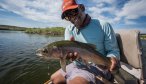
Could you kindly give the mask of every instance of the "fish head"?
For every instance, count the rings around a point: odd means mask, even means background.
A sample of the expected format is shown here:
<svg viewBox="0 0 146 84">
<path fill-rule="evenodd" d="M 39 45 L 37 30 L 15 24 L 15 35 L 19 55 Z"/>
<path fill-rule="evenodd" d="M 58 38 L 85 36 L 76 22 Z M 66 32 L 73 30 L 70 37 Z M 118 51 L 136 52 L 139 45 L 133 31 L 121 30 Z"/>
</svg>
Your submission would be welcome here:
<svg viewBox="0 0 146 84">
<path fill-rule="evenodd" d="M 48 50 L 46 49 L 48 48 L 43 47 L 45 48 L 40 48 L 36 50 L 36 55 L 40 57 L 50 57 L 50 54 Z"/>
<path fill-rule="evenodd" d="M 60 57 L 60 53 L 61 55 L 59 48 L 58 48 L 55 46 L 44 46 L 46 47 L 41 48 L 36 51 L 36 55 L 42 58 L 49 59 L 59 59 Z"/>
</svg>

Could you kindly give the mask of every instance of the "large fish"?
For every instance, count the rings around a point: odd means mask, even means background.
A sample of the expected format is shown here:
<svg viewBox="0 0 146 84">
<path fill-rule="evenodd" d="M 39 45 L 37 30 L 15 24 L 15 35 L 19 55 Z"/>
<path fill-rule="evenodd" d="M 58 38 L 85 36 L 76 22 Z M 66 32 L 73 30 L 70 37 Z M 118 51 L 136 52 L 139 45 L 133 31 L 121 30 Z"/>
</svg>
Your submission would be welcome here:
<svg viewBox="0 0 146 84">
<path fill-rule="evenodd" d="M 67 57 L 70 52 L 77 52 L 78 54 L 76 59 L 74 60 L 79 60 L 83 63 L 87 65 L 90 63 L 94 63 L 94 64 L 103 66 L 109 68 L 111 64 L 111 63 L 107 58 L 97 51 L 96 52 L 96 48 L 93 44 L 89 44 L 76 41 L 72 41 L 62 40 L 64 41 L 59 41 L 51 43 L 44 47 L 40 49 L 38 49 L 36 54 L 41 57 L 45 58 L 46 59 L 60 59 L 61 67 L 65 72 L 66 66 L 65 68 L 66 64 L 66 58 L 69 58 Z"/>
<path fill-rule="evenodd" d="M 80 61 L 88 66 L 91 63 L 93 63 L 99 66 L 102 66 L 107 68 L 108 69 L 109 69 L 111 65 L 111 61 L 106 57 L 97 51 L 95 46 L 91 44 L 84 43 L 76 41 L 73 41 L 63 40 L 61 41 L 57 41 L 49 44 L 42 48 L 38 49 L 36 54 L 41 57 L 45 58 L 46 59 L 60 59 L 60 63 L 61 67 L 65 72 L 66 70 L 66 61 L 68 58 L 68 54 L 70 53 L 77 52 L 78 54 L 76 59 L 74 60 L 80 60 Z M 113 70 L 112 72 L 114 76 L 114 77 L 118 78 L 117 82 L 119 79 L 121 83 L 119 84 L 125 84 L 121 82 L 123 82 L 123 80 L 119 74 L 117 74 L 118 72 L 117 70 Z"/>
</svg>

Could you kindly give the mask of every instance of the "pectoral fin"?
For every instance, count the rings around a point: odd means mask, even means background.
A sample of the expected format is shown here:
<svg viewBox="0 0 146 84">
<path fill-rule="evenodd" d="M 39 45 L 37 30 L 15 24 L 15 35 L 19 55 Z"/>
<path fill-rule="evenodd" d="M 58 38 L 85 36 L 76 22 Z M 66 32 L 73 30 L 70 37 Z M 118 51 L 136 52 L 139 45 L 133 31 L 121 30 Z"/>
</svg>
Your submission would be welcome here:
<svg viewBox="0 0 146 84">
<path fill-rule="evenodd" d="M 66 59 L 60 59 L 60 63 L 62 70 L 66 72 Z"/>
</svg>

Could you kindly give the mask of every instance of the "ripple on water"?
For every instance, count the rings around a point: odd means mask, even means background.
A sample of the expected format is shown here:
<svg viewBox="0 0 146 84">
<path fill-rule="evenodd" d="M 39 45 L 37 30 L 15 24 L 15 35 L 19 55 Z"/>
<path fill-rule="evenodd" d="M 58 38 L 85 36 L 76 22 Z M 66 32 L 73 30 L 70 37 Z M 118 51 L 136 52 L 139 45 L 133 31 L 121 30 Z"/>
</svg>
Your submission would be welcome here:
<svg viewBox="0 0 146 84">
<path fill-rule="evenodd" d="M 41 84 L 45 81 L 51 76 L 49 75 L 48 77 L 48 72 L 51 73 L 52 73 L 57 70 L 58 64 L 55 63 L 57 62 L 47 62 L 38 58 L 35 54 L 35 50 L 40 47 L 41 47 L 49 42 L 51 42 L 63 39 L 62 37 L 45 37 L 40 35 L 36 35 L 28 34 L 21 32 L 15 32 L 9 31 L 3 32 L 5 31 L 0 31 L 0 84 Z M 48 71 L 48 63 L 50 68 Z"/>
</svg>

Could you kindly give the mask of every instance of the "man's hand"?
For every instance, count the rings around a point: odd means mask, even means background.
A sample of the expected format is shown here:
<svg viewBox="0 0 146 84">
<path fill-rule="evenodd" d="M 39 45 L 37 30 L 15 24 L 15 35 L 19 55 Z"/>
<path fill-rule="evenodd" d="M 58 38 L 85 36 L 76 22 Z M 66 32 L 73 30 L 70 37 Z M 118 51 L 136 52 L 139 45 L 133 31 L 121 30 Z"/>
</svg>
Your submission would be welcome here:
<svg viewBox="0 0 146 84">
<path fill-rule="evenodd" d="M 110 57 L 111 64 L 110 69 L 110 71 L 113 71 L 117 65 L 118 61 L 115 57 Z"/>
<path fill-rule="evenodd" d="M 77 57 L 78 53 L 76 52 L 70 53 L 72 52 L 68 53 L 67 58 L 68 59 L 72 61 L 74 61 Z"/>
<path fill-rule="evenodd" d="M 115 57 L 110 57 L 111 64 L 110 69 L 110 71 L 113 71 L 117 65 L 118 61 Z M 67 59 L 70 59 L 68 60 L 73 61 L 77 58 L 78 54 L 78 52 L 70 52 L 69 54 L 68 52 Z"/>
</svg>

